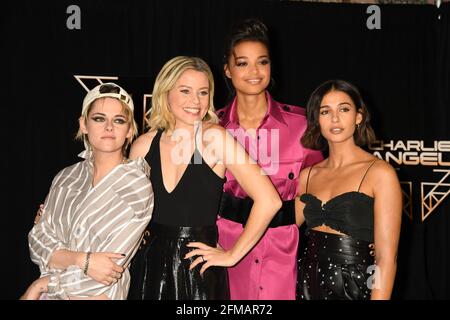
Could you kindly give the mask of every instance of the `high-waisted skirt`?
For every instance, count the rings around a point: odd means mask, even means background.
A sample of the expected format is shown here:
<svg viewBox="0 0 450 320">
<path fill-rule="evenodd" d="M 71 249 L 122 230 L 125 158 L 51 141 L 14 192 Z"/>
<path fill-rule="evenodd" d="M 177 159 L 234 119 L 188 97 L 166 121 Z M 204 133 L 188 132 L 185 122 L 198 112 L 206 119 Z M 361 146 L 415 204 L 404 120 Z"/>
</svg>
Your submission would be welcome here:
<svg viewBox="0 0 450 320">
<path fill-rule="evenodd" d="M 201 276 L 199 272 L 202 264 L 197 265 L 193 270 L 189 270 L 190 265 L 198 256 L 187 259 L 183 258 L 192 248 L 185 246 L 190 242 L 196 241 L 215 247 L 217 243 L 217 225 L 212 226 L 192 227 L 177 227 L 151 223 L 145 233 L 142 244 L 132 261 L 130 269 L 131 281 L 128 299 L 141 300 L 229 300 L 228 278 L 226 268 L 222 267 L 209 267 Z"/>
<path fill-rule="evenodd" d="M 313 230 L 306 231 L 307 241 L 304 251 L 300 254 L 297 287 L 297 299 L 304 300 L 366 300 L 370 299 L 371 293 L 372 274 L 374 269 L 374 260 L 370 253 L 369 242 L 355 239 L 351 237 L 321 232 Z"/>
</svg>

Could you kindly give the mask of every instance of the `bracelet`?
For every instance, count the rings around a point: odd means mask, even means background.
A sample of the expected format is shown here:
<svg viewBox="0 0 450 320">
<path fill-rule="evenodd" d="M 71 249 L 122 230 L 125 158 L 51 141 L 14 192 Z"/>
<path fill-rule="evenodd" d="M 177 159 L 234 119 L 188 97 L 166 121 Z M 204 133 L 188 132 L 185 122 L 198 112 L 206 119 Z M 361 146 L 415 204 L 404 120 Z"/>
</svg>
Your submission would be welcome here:
<svg viewBox="0 0 450 320">
<path fill-rule="evenodd" d="M 83 273 L 86 275 L 87 275 L 87 273 L 89 266 L 89 262 L 91 254 L 91 252 L 87 252 L 84 265 Z"/>
</svg>

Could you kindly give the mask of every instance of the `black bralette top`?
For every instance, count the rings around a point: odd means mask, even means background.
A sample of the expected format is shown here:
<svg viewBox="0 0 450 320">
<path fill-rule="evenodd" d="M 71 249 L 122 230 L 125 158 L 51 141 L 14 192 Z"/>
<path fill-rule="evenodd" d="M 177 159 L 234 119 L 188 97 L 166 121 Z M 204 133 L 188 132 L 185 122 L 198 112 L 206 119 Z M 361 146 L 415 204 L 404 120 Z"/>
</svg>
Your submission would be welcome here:
<svg viewBox="0 0 450 320">
<path fill-rule="evenodd" d="M 357 239 L 373 242 L 374 238 L 374 198 L 366 194 L 359 191 L 362 183 L 370 167 L 374 164 L 375 160 L 366 171 L 361 181 L 357 191 L 346 192 L 330 199 L 328 202 L 324 203 L 315 196 L 307 192 L 311 167 L 308 175 L 306 187 L 306 192 L 300 196 L 300 199 L 305 205 L 303 212 L 308 230 L 323 225 L 330 227 L 339 232 Z"/>
</svg>

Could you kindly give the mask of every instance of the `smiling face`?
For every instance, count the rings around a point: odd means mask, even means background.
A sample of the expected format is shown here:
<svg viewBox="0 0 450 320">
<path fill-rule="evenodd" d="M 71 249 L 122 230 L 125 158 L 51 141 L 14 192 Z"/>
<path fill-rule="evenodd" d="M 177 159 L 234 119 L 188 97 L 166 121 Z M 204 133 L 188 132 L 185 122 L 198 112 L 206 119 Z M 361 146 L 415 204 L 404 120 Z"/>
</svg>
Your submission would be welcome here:
<svg viewBox="0 0 450 320">
<path fill-rule="evenodd" d="M 94 153 L 99 152 L 104 152 L 108 153 L 121 152 L 124 145 L 127 139 L 131 139 L 132 135 L 132 130 L 124 109 L 125 108 L 118 99 L 106 97 L 108 98 L 101 98 L 94 101 L 91 107 L 86 120 L 82 116 L 79 121 L 80 127 L 83 134 L 87 134 L 89 142 Z"/>
<path fill-rule="evenodd" d="M 270 82 L 271 74 L 269 53 L 267 48 L 263 43 L 256 41 L 242 41 L 235 45 L 226 65 L 224 67 L 225 73 L 228 78 L 230 78 L 237 93 L 252 95 L 257 95 L 265 91 Z"/>
<path fill-rule="evenodd" d="M 174 87 L 168 92 L 168 101 L 170 110 L 175 119 L 175 128 L 190 126 L 192 126 L 197 122 L 202 120 L 208 111 L 210 98 L 210 89 L 207 75 L 203 72 L 197 71 L 189 68 L 188 70 L 184 71 L 176 82 Z"/>
<path fill-rule="evenodd" d="M 330 91 L 324 96 L 320 105 L 319 114 L 319 123 L 322 136 L 330 143 L 339 143 L 352 139 L 356 128 L 356 125 L 361 123 L 363 117 L 357 110 L 354 103 L 349 95 L 341 91 Z"/>
</svg>

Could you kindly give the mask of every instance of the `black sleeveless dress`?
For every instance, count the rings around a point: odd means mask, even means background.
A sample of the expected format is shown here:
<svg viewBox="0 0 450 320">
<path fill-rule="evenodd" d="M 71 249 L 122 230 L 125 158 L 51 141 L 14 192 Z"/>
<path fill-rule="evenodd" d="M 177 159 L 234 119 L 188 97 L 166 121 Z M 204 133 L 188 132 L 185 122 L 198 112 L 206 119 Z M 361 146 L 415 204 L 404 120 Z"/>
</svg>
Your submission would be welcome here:
<svg viewBox="0 0 450 320">
<path fill-rule="evenodd" d="M 213 170 L 204 162 L 200 153 L 196 148 L 187 167 L 180 180 L 173 191 L 169 193 L 164 186 L 161 166 L 160 143 L 162 131 L 158 131 L 153 140 L 149 151 L 145 158 L 151 167 L 151 173 L 150 177 L 154 193 L 154 208 L 152 220 L 148 226 L 144 236 L 143 243 L 133 259 L 130 270 L 131 276 L 131 281 L 128 299 L 148 300 L 225 300 L 229 299 L 228 278 L 226 268 L 220 267 L 210 267 L 200 276 L 201 265 L 190 271 L 189 267 L 195 258 L 183 259 L 190 250 L 185 244 L 195 241 L 203 242 L 210 246 L 216 246 L 218 237 L 216 224 L 216 220 L 222 193 L 224 180 L 215 174 Z"/>
<path fill-rule="evenodd" d="M 359 191 L 362 183 L 368 171 L 375 161 L 367 169 L 361 181 L 357 191 L 346 192 L 331 199 L 325 204 L 315 196 L 307 192 L 311 168 L 308 174 L 305 193 L 301 195 L 300 200 L 305 203 L 304 214 L 307 227 L 305 235 L 307 239 L 306 245 L 300 254 L 297 287 L 297 299 L 304 300 L 369 300 L 371 295 L 372 278 L 375 267 L 373 257 L 370 253 L 369 245 L 374 241 L 374 199 Z M 317 231 L 312 229 L 321 225 L 325 225 L 348 236 Z"/>
</svg>

